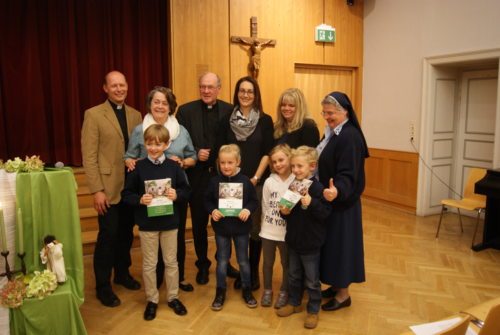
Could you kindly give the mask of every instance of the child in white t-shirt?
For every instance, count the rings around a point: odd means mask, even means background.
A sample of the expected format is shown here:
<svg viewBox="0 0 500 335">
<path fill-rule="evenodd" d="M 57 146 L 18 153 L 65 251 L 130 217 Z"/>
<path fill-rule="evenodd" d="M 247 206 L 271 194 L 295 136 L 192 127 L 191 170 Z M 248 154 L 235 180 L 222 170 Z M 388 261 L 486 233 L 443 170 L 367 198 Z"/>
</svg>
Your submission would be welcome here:
<svg viewBox="0 0 500 335">
<path fill-rule="evenodd" d="M 266 180 L 263 187 L 262 202 L 262 216 L 260 236 L 262 241 L 263 255 L 263 267 L 264 289 L 261 301 L 261 306 L 266 307 L 271 306 L 273 297 L 272 286 L 272 281 L 273 269 L 275 260 L 276 248 L 279 249 L 282 268 L 282 283 L 280 288 L 280 292 L 276 301 L 274 307 L 278 309 L 287 304 L 288 296 L 288 258 L 287 247 L 285 243 L 286 226 L 286 222 L 281 216 L 278 205 L 279 201 L 295 177 L 291 172 L 290 164 L 291 148 L 286 144 L 279 144 L 271 150 L 269 155 L 271 174 Z"/>
</svg>

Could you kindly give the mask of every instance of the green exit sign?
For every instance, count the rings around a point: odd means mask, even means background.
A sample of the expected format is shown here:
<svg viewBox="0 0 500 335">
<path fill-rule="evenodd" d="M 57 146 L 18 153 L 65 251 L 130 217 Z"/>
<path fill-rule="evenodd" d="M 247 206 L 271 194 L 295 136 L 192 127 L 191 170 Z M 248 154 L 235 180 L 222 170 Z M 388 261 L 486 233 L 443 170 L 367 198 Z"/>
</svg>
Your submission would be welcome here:
<svg viewBox="0 0 500 335">
<path fill-rule="evenodd" d="M 317 26 L 315 30 L 315 41 L 317 42 L 334 43 L 336 39 L 336 35 L 335 28 L 325 24 L 324 24 Z"/>
</svg>

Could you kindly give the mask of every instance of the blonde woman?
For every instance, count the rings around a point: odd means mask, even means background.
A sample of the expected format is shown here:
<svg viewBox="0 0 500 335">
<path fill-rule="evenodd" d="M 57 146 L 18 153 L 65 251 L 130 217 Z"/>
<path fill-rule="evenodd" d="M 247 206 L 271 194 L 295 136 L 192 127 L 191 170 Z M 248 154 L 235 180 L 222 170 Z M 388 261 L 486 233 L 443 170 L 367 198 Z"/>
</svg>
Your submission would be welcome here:
<svg viewBox="0 0 500 335">
<path fill-rule="evenodd" d="M 276 120 L 274 124 L 274 137 L 277 144 L 287 144 L 292 148 L 297 148 L 298 146 L 305 145 L 312 147 L 316 147 L 319 142 L 319 132 L 315 121 L 310 117 L 304 95 L 298 88 L 289 88 L 283 92 L 278 100 Z"/>
</svg>

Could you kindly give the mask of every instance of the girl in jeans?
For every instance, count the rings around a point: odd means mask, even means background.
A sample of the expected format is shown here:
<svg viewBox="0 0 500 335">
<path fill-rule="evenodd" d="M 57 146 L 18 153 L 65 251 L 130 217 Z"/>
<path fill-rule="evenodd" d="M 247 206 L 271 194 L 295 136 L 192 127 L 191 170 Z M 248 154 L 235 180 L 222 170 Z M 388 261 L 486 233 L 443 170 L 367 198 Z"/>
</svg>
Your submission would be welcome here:
<svg viewBox="0 0 500 335">
<path fill-rule="evenodd" d="M 230 256 L 231 241 L 234 241 L 236 254 L 240 270 L 243 299 L 248 307 L 253 308 L 257 307 L 257 302 L 253 296 L 251 290 L 250 267 L 248 252 L 249 235 L 252 225 L 250 215 L 258 206 L 258 202 L 255 189 L 249 178 L 240 173 L 239 167 L 241 159 L 239 147 L 234 144 L 221 146 L 218 157 L 220 174 L 211 179 L 205 196 L 206 200 L 206 208 L 212 217 L 212 224 L 215 234 L 217 253 L 217 262 L 216 277 L 217 285 L 215 298 L 211 306 L 212 310 L 217 311 L 221 310 L 225 300 L 227 268 Z M 240 204 L 231 209 L 229 205 L 220 206 L 223 201 L 232 202 L 237 202 L 241 200 Z"/>
</svg>

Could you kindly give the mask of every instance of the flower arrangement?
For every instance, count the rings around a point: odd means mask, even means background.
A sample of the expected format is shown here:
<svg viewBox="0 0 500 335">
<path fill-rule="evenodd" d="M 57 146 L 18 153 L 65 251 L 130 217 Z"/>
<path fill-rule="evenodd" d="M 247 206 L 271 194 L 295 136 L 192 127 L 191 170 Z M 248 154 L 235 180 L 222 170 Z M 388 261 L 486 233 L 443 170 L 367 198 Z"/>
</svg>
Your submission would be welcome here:
<svg viewBox="0 0 500 335">
<path fill-rule="evenodd" d="M 35 274 L 33 278 L 30 282 L 27 288 L 26 292 L 26 296 L 32 298 L 30 297 L 35 297 L 41 300 L 52 293 L 58 286 L 56 276 L 54 273 L 48 270 L 44 270 L 43 272 L 35 271 Z"/>
<path fill-rule="evenodd" d="M 40 156 L 34 155 L 30 157 L 26 156 L 25 160 L 23 160 L 18 157 L 14 158 L 14 160 L 8 160 L 4 162 L 0 159 L 0 169 L 4 169 L 8 172 L 39 172 L 43 171 L 44 166 L 44 162 L 40 158 Z"/>
<path fill-rule="evenodd" d="M 0 298 L 1 304 L 5 307 L 12 308 L 16 308 L 22 305 L 24 296 L 26 295 L 26 286 L 22 278 L 18 278 L 7 282 L 0 291 Z"/>
</svg>

